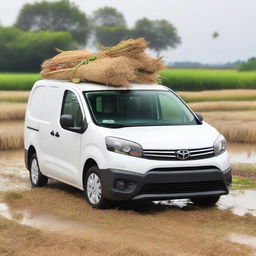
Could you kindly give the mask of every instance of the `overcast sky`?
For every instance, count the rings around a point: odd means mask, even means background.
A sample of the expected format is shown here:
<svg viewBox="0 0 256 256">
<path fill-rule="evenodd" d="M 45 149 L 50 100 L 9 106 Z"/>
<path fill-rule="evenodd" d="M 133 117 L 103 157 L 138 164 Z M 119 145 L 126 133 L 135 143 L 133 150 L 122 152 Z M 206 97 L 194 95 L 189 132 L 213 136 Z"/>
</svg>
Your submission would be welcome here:
<svg viewBox="0 0 256 256">
<path fill-rule="evenodd" d="M 152 19 L 166 19 L 173 23 L 177 28 L 178 32 L 182 39 L 182 44 L 175 49 L 171 49 L 161 53 L 172 61 L 198 61 L 206 63 L 222 63 L 239 59 L 244 60 L 256 55 L 256 0 L 73 0 L 88 16 L 95 10 L 100 7 L 107 6 L 112 6 L 124 13 L 129 26 L 133 26 L 136 20 L 145 17 Z M 14 22 L 19 10 L 24 3 L 36 1 L 32 0 L 0 0 L 0 23 L 5 26 L 9 26 Z M 220 35 L 217 39 L 213 39 L 212 35 L 214 31 L 218 31 Z"/>
</svg>

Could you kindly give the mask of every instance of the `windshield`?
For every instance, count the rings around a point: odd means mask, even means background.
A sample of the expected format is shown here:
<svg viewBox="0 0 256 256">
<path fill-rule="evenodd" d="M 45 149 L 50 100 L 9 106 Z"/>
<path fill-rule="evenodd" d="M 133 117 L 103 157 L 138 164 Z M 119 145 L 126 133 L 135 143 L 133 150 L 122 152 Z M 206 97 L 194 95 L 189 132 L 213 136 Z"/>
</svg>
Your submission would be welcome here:
<svg viewBox="0 0 256 256">
<path fill-rule="evenodd" d="M 196 125 L 197 123 L 194 116 L 186 106 L 175 94 L 170 91 L 142 90 L 117 90 L 115 91 L 106 91 L 84 92 L 84 95 L 89 105 L 90 111 L 96 124 L 107 127 L 147 126 L 174 125 Z"/>
</svg>

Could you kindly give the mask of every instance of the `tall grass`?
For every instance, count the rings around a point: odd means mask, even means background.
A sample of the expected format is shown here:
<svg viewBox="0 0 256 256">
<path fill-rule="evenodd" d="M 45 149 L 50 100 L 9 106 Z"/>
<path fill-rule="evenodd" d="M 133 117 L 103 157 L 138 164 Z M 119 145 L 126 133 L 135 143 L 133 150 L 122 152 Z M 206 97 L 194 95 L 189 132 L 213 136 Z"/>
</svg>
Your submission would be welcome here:
<svg viewBox="0 0 256 256">
<path fill-rule="evenodd" d="M 256 87 L 255 90 L 216 90 L 210 91 L 190 92 L 186 92 L 178 91 L 177 93 L 187 102 L 195 102 L 216 101 L 256 101 Z"/>
<path fill-rule="evenodd" d="M 1 122 L 0 127 L 0 150 L 11 150 L 22 149 L 24 146 L 23 141 L 23 122 L 21 121 L 16 122 L 12 121 L 4 121 L 6 122 Z"/>
<path fill-rule="evenodd" d="M 245 111 L 256 110 L 256 101 L 244 101 L 240 102 L 234 101 L 219 101 L 217 102 L 201 102 L 189 103 L 189 106 L 196 112 L 202 112 L 221 111 Z M 256 111 L 255 114 L 256 116 Z"/>
<path fill-rule="evenodd" d="M 27 102 L 29 94 L 29 91 L 0 91 L 0 102 Z"/>
<path fill-rule="evenodd" d="M 160 75 L 162 83 L 163 84 L 174 90 L 189 91 L 214 90 L 229 89 L 256 89 L 256 72 L 239 72 L 235 70 L 219 70 L 197 69 L 168 69 L 160 72 Z"/>
<path fill-rule="evenodd" d="M 11 120 L 23 120 L 25 115 L 26 105 L 25 103 L 14 103 L 4 102 L 0 102 L 0 121 Z"/>
<path fill-rule="evenodd" d="M 32 73 L 0 73 L 0 90 L 8 90 L 6 91 L 13 90 L 23 91 L 26 90 L 30 90 L 35 82 L 40 79 L 40 76 L 38 74 Z"/>
<path fill-rule="evenodd" d="M 205 121 L 212 125 L 216 128 L 224 135 L 228 142 L 235 143 L 241 143 L 256 144 L 256 118 L 255 111 L 236 111 L 234 112 L 207 112 L 203 113 Z"/>
</svg>

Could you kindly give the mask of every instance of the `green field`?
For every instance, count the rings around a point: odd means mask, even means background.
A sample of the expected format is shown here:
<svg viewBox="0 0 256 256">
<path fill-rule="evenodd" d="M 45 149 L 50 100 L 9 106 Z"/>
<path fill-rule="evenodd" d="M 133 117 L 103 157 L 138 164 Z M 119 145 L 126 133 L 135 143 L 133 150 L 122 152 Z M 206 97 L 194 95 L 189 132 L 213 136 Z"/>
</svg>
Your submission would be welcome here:
<svg viewBox="0 0 256 256">
<path fill-rule="evenodd" d="M 12 90 L 19 90 L 21 91 L 26 90 L 30 90 L 35 82 L 36 81 L 40 79 L 41 79 L 39 75 L 40 74 L 30 73 L 0 73 L 0 90 L 7 90 L 5 91 Z"/>
<path fill-rule="evenodd" d="M 198 69 L 169 69 L 160 72 L 160 75 L 162 83 L 163 84 L 176 91 L 193 91 L 210 90 L 233 89 L 256 89 L 256 72 L 239 72 L 235 70 L 220 70 Z"/>
<path fill-rule="evenodd" d="M 210 90 L 233 89 L 256 89 L 256 72 L 239 72 L 235 70 L 219 70 L 197 69 L 170 69 L 160 72 L 160 74 L 162 83 L 167 86 L 176 91 L 193 91 Z M 39 74 L 31 73 L 0 73 L 0 90 L 30 90 L 34 82 L 41 78 L 40 77 Z"/>
</svg>

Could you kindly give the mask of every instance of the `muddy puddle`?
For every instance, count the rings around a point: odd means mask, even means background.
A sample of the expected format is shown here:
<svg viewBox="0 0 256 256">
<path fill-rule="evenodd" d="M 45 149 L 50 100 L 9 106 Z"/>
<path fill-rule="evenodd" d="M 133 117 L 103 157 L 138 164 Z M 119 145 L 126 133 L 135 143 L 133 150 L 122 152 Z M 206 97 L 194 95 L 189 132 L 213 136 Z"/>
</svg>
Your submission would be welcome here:
<svg viewBox="0 0 256 256">
<path fill-rule="evenodd" d="M 256 190 L 234 190 L 236 191 L 231 191 L 231 193 L 230 194 L 226 196 L 222 196 L 219 202 L 218 203 L 218 208 L 222 210 L 228 210 L 237 215 L 244 216 L 248 214 L 255 216 L 256 216 Z"/>
<path fill-rule="evenodd" d="M 256 145 L 238 144 L 230 144 L 228 145 L 228 149 L 230 156 L 230 160 L 232 164 L 256 164 Z"/>
<path fill-rule="evenodd" d="M 5 203 L 0 203 L 0 216 L 18 222 L 19 224 L 28 226 L 46 231 L 53 232 L 65 233 L 67 235 L 78 236 L 80 237 L 88 234 L 92 235 L 92 232 L 98 232 L 103 233 L 105 229 L 97 225 L 87 223 L 80 221 L 69 219 L 69 218 L 53 214 L 44 214 L 34 215 L 28 210 L 20 211 L 22 210 L 15 210 L 10 207 Z"/>
<path fill-rule="evenodd" d="M 24 166 L 23 153 L 22 151 L 6 152 L 0 151 L 0 191 L 5 192 L 7 191 L 26 190 L 31 188 L 28 177 L 28 172 Z"/>
<path fill-rule="evenodd" d="M 54 232 L 64 232 L 69 235 L 78 235 L 80 236 L 92 230 L 92 229 L 97 231 L 97 227 L 91 224 L 87 224 L 83 222 L 74 220 L 60 216 L 52 214 L 45 214 L 35 215 L 31 214 L 28 210 L 20 211 L 22 210 L 15 210 L 11 208 L 5 203 L 0 203 L 0 216 L 1 216 L 10 220 L 14 220 L 22 225 L 24 225 L 36 228 L 47 231 Z"/>
<path fill-rule="evenodd" d="M 0 174 L 3 175 L 8 175 L 17 177 L 22 178 L 27 178 L 28 176 L 28 172 L 24 164 L 24 152 L 22 151 L 0 151 Z"/>
<path fill-rule="evenodd" d="M 250 247 L 254 247 L 256 250 L 256 237 L 251 236 L 247 235 L 237 234 L 238 233 L 233 233 L 228 236 L 228 240 L 229 240 L 234 243 L 238 243 L 250 246 Z M 254 254 L 255 255 L 256 251 Z"/>
<path fill-rule="evenodd" d="M 109 238 L 109 234 L 111 234 L 111 238 L 116 240 L 121 238 L 122 240 L 124 234 L 117 230 L 115 230 L 111 227 L 105 225 L 89 223 L 84 221 L 73 220 L 73 219 L 55 214 L 45 214 L 33 215 L 30 211 L 26 210 L 20 210 L 14 209 L 10 207 L 5 203 L 0 203 L 0 216 L 10 220 L 12 220 L 22 225 L 24 225 L 38 229 L 48 232 L 55 232 L 79 238 L 83 238 L 90 237 L 90 239 L 95 239 L 99 242 L 99 239 L 107 241 Z M 229 233 L 223 238 L 230 242 L 244 245 L 248 246 L 252 248 L 256 248 L 256 237 L 237 233 Z M 151 239 L 153 238 L 149 235 L 143 234 L 144 241 L 144 245 L 149 247 L 156 243 L 162 247 L 166 246 L 165 242 L 158 238 Z M 171 204 L 175 208 L 185 208 L 191 206 L 188 200 L 174 200 L 171 202 L 161 202 L 161 204 Z M 136 232 L 131 234 L 131 239 L 125 238 L 127 243 L 135 245 L 141 238 L 141 234 Z"/>
<path fill-rule="evenodd" d="M 231 191 L 229 195 L 222 196 L 216 206 L 218 209 L 232 212 L 232 213 L 240 216 L 244 216 L 248 214 L 254 216 L 256 216 L 256 190 L 233 190 L 235 191 Z M 192 202 L 188 199 L 179 199 L 177 200 L 159 201 L 155 203 L 158 204 L 172 206 L 172 208 L 175 208 L 185 210 L 191 210 L 196 208 Z"/>
</svg>

